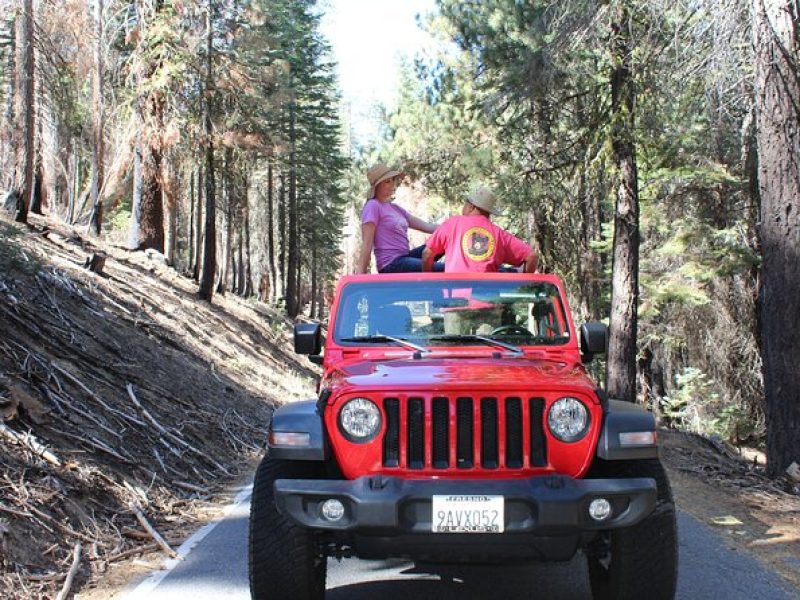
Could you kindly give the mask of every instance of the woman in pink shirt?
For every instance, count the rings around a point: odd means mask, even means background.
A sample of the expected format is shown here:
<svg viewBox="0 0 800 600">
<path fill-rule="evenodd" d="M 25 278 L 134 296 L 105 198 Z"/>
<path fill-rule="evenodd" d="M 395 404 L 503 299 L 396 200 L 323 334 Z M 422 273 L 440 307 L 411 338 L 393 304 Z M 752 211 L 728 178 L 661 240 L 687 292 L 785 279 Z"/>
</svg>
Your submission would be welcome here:
<svg viewBox="0 0 800 600">
<path fill-rule="evenodd" d="M 370 186 L 369 198 L 362 211 L 362 245 L 357 264 L 357 273 L 368 273 L 371 255 L 374 251 L 377 270 L 381 273 L 406 272 L 422 272 L 422 254 L 424 245 L 409 251 L 408 227 L 431 234 L 436 228 L 436 224 L 429 223 L 412 215 L 392 202 L 396 186 L 403 173 L 379 163 L 370 168 L 367 175 Z M 435 263 L 432 270 L 442 271 L 445 266 L 441 263 Z"/>
</svg>

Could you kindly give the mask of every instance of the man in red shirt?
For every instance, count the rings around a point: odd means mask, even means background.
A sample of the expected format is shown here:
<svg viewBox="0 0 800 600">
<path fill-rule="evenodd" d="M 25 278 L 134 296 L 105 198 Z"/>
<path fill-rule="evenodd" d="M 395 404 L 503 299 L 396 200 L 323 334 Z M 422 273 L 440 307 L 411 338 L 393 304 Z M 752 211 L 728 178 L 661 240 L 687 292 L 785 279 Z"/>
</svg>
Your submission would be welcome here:
<svg viewBox="0 0 800 600">
<path fill-rule="evenodd" d="M 435 257 L 445 252 L 445 272 L 497 272 L 502 264 L 509 264 L 515 267 L 524 264 L 523 272 L 535 273 L 539 259 L 530 246 L 500 227 L 491 222 L 490 215 L 501 214 L 495 207 L 496 199 L 494 193 L 487 188 L 483 187 L 478 189 L 466 199 L 461 215 L 453 216 L 440 225 L 428 240 L 422 256 L 423 262 L 423 271 L 431 271 Z"/>
</svg>

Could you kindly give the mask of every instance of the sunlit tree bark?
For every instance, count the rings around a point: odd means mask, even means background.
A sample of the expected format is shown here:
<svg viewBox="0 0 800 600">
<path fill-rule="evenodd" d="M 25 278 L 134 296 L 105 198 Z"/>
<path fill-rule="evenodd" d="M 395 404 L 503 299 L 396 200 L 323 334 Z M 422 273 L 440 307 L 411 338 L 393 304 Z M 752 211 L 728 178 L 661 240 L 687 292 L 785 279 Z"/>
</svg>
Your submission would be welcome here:
<svg viewBox="0 0 800 600">
<path fill-rule="evenodd" d="M 629 401 L 636 401 L 636 368 L 639 249 L 639 221 L 638 188 L 634 124 L 635 96 L 633 76 L 631 69 L 632 43 L 629 14 L 624 4 L 617 5 L 612 26 L 611 50 L 612 68 L 611 80 L 612 104 L 612 143 L 614 159 L 618 173 L 617 196 L 615 213 L 609 348 L 607 368 L 607 388 L 610 396 Z"/>
<path fill-rule="evenodd" d="M 798 71 L 800 52 L 797 2 L 788 0 L 752 0 L 754 43 L 756 54 L 756 123 L 759 164 L 758 177 L 761 206 L 760 242 L 763 256 L 760 293 L 761 341 L 766 402 L 768 472 L 774 476 L 781 475 L 791 463 L 800 460 L 800 373 L 796 363 L 798 332 L 800 328 L 800 119 L 797 112 L 800 101 L 800 82 Z"/>
<path fill-rule="evenodd" d="M 34 189 L 34 170 L 35 150 L 34 143 L 35 121 L 35 89 L 34 26 L 34 15 L 33 0 L 24 0 L 20 17 L 17 26 L 17 57 L 18 98 L 16 111 L 17 121 L 21 127 L 21 145 L 18 149 L 19 161 L 17 171 L 18 177 L 16 187 L 18 191 L 15 218 L 17 222 L 26 223 Z"/>
</svg>

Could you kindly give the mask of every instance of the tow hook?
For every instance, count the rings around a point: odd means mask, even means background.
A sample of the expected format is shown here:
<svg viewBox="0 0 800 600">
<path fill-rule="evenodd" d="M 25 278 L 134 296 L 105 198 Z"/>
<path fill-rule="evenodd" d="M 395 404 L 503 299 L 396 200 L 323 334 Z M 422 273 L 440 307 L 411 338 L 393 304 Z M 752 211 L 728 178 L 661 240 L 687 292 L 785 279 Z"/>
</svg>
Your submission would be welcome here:
<svg viewBox="0 0 800 600">
<path fill-rule="evenodd" d="M 378 475 L 379 476 L 370 477 L 369 481 L 369 485 L 370 489 L 376 490 L 380 490 L 385 488 L 388 484 L 388 480 L 382 476 Z"/>
</svg>

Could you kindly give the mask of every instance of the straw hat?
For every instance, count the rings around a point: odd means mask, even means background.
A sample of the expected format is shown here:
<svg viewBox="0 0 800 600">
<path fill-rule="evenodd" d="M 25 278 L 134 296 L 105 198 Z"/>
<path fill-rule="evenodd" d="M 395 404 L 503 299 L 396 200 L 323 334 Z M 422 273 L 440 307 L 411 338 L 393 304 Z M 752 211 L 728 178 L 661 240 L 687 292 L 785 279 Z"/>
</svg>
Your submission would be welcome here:
<svg viewBox="0 0 800 600">
<path fill-rule="evenodd" d="M 496 201 L 497 200 L 495 194 L 487 187 L 482 186 L 474 190 L 466 199 L 469 203 L 491 214 L 496 215 L 502 214 L 502 210 L 495 207 Z"/>
<path fill-rule="evenodd" d="M 370 185 L 368 200 L 374 197 L 376 186 L 382 182 L 388 179 L 404 175 L 404 173 L 393 169 L 382 163 L 378 163 L 369 168 L 367 174 L 367 178 Z"/>
</svg>

